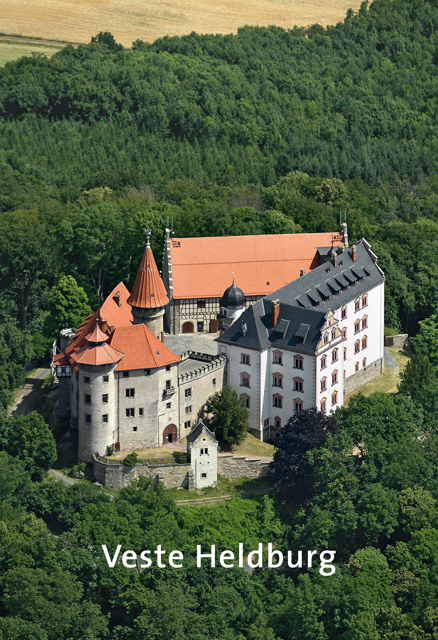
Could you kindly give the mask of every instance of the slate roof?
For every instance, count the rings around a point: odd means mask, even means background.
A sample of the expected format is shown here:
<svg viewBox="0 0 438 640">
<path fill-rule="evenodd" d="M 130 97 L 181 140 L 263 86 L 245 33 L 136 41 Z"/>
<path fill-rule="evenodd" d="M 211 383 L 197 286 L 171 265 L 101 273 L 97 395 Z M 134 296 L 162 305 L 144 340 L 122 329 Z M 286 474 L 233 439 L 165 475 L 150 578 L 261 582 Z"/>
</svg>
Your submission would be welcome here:
<svg viewBox="0 0 438 640">
<path fill-rule="evenodd" d="M 210 437 L 213 442 L 217 442 L 215 434 L 210 431 L 200 419 L 197 425 L 191 432 L 187 437 L 187 442 L 194 442 L 200 436 L 203 431 Z"/>
<path fill-rule="evenodd" d="M 292 350 L 306 354 L 315 353 L 328 310 L 338 308 L 362 295 L 384 281 L 384 274 L 376 263 L 376 258 L 365 240 L 361 240 L 356 249 L 356 261 L 353 262 L 351 250 L 347 250 L 338 256 L 336 269 L 330 261 L 323 264 L 253 304 L 242 315 L 217 341 L 225 344 L 238 345 L 244 348 L 262 350 L 271 346 L 276 346 L 280 349 Z M 272 327 L 271 322 L 272 301 L 280 299 L 277 327 Z"/>
</svg>

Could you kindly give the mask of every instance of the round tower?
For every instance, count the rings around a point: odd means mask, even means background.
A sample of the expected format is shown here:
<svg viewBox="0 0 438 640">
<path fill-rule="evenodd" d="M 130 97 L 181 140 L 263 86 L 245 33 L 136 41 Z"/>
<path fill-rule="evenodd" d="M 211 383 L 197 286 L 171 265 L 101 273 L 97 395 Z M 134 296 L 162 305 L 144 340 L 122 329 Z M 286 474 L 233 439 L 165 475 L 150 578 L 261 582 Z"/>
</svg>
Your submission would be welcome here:
<svg viewBox="0 0 438 640">
<path fill-rule="evenodd" d="M 150 246 L 150 239 L 151 233 L 150 229 L 146 229 L 146 247 L 137 274 L 132 291 L 127 301 L 131 305 L 134 324 L 145 324 L 158 338 L 163 330 L 163 324 L 164 308 L 169 302 L 166 290 L 157 268 L 154 256 Z"/>
<path fill-rule="evenodd" d="M 233 274 L 233 281 L 231 286 L 226 289 L 220 301 L 221 310 L 217 317 L 219 330 L 221 334 L 223 333 L 241 316 L 245 309 L 245 297 L 243 292 L 240 288 L 236 286 Z"/>
<path fill-rule="evenodd" d="M 108 336 L 99 329 L 99 321 L 97 317 L 95 330 L 86 337 L 86 342 L 75 352 L 71 354 L 71 358 L 76 362 L 79 372 L 78 381 L 78 428 L 79 432 L 78 455 L 78 460 L 82 462 L 91 462 L 94 454 L 105 455 L 108 445 L 113 445 L 117 439 L 116 426 L 116 390 L 115 371 L 117 363 L 122 359 L 124 354 L 108 345 Z"/>
</svg>

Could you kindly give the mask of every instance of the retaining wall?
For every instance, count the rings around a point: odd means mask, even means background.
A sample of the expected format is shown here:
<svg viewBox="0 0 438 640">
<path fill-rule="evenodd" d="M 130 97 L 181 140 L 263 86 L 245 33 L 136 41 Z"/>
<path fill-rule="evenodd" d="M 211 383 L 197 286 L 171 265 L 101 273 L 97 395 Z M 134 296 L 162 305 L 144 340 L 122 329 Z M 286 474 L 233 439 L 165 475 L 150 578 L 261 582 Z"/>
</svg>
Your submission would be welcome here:
<svg viewBox="0 0 438 640">
<path fill-rule="evenodd" d="M 399 349 L 403 349 L 407 348 L 408 344 L 408 334 L 401 334 L 393 336 L 385 336 L 384 343 L 385 347 L 387 347 Z"/>
<path fill-rule="evenodd" d="M 365 368 L 357 372 L 348 378 L 344 382 L 344 390 L 346 396 L 351 393 L 366 383 L 382 374 L 383 370 L 383 359 L 379 359 Z"/>
</svg>

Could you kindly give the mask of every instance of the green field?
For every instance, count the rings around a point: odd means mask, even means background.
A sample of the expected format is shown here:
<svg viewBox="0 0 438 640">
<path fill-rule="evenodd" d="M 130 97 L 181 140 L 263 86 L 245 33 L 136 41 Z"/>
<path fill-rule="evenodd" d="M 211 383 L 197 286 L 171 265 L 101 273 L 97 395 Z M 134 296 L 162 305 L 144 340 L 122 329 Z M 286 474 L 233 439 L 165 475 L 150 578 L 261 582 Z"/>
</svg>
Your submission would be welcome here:
<svg viewBox="0 0 438 640">
<path fill-rule="evenodd" d="M 23 42 L 15 41 L 0 41 L 0 66 L 4 66 L 8 62 L 15 60 L 23 56 L 42 55 L 40 54 L 50 57 L 59 50 L 60 50 L 61 46 L 31 43 L 27 43 L 24 39 Z"/>
</svg>

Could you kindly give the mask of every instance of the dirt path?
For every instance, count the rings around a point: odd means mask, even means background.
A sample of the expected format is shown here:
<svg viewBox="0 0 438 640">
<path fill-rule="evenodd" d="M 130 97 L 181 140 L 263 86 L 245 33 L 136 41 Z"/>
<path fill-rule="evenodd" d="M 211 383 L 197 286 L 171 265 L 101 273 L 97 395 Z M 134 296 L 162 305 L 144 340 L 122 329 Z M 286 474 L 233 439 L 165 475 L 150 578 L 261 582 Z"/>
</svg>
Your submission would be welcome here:
<svg viewBox="0 0 438 640">
<path fill-rule="evenodd" d="M 71 485 L 75 484 L 75 480 L 69 478 L 59 471 L 52 469 L 50 469 L 48 473 L 57 480 L 62 482 L 63 483 L 67 486 L 71 486 Z"/>
<path fill-rule="evenodd" d="M 49 365 L 44 366 L 44 367 L 36 369 L 32 374 L 32 375 L 26 378 L 25 383 L 18 393 L 13 404 L 9 408 L 9 415 L 14 416 L 26 416 L 30 411 L 30 406 L 38 392 L 40 391 L 44 381 L 50 374 L 50 369 Z"/>
</svg>

